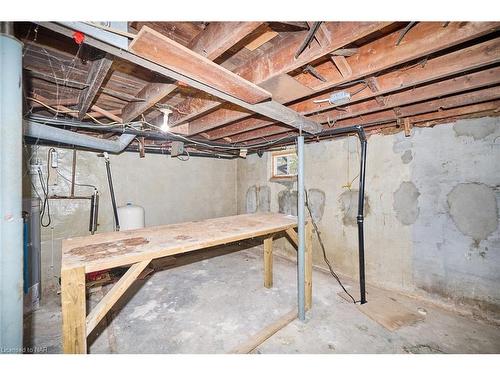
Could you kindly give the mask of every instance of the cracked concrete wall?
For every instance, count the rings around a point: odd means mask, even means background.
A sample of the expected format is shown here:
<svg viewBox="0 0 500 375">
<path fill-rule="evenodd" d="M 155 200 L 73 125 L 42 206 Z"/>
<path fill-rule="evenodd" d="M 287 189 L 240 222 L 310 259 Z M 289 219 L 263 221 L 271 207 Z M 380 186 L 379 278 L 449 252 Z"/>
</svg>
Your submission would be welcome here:
<svg viewBox="0 0 500 375">
<path fill-rule="evenodd" d="M 118 207 L 130 202 L 145 207 L 145 216 L 146 226 L 165 224 L 232 215 L 236 215 L 236 162 L 232 160 L 221 160 L 201 158 L 192 158 L 185 162 L 168 156 L 147 154 L 142 160 L 136 153 L 124 153 L 110 156 L 114 188 Z M 58 288 L 58 278 L 60 274 L 61 250 L 62 238 L 91 235 L 88 230 L 89 214 L 89 200 L 50 200 L 52 225 L 47 228 L 42 228 L 42 280 L 44 292 L 52 292 Z M 99 233 L 113 230 L 113 217 L 104 160 L 92 152 L 77 151 L 76 183 L 97 185 L 100 194 L 99 209 Z M 57 149 L 59 157 L 59 171 L 63 176 L 71 178 L 72 150 L 64 149 Z M 56 185 L 51 185 L 51 194 L 68 195 L 70 185 L 61 177 L 56 175 Z M 43 170 L 45 177 L 48 147 L 39 147 L 36 157 L 44 163 Z M 89 195 L 94 189 L 76 186 L 75 195 Z M 38 179 L 34 179 L 39 194 L 43 194 Z M 24 186 L 30 186 L 29 177 L 25 177 Z M 28 195 L 30 189 L 25 189 Z"/>
<path fill-rule="evenodd" d="M 480 118 L 459 121 L 430 128 L 414 128 L 411 137 L 405 137 L 402 132 L 390 135 L 371 135 L 368 141 L 365 230 L 367 279 L 369 283 L 427 297 L 477 311 L 490 319 L 500 319 L 500 236 L 498 223 L 500 191 L 500 118 Z M 359 155 L 359 145 L 356 137 L 352 136 L 305 145 L 305 184 L 308 191 L 316 190 L 323 194 L 322 213 L 318 224 L 329 258 L 340 273 L 357 278 L 358 269 L 356 221 Z M 273 212 L 297 213 L 290 205 L 296 204 L 296 182 L 281 183 L 270 181 L 271 165 L 270 154 L 266 153 L 262 158 L 252 154 L 245 160 L 238 160 L 238 213 L 245 213 L 245 195 L 248 188 L 254 185 L 269 187 L 271 198 L 270 207 Z M 276 251 L 293 258 L 296 253 L 284 238 L 277 241 Z M 318 266 L 325 267 L 318 241 L 314 238 L 313 260 Z"/>
</svg>

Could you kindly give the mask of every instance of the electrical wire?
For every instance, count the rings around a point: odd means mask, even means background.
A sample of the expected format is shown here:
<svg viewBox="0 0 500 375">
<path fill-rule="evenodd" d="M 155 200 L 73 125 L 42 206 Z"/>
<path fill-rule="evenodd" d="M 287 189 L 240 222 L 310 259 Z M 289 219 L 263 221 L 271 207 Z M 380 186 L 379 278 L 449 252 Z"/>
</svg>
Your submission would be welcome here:
<svg viewBox="0 0 500 375">
<path fill-rule="evenodd" d="M 80 111 L 76 110 L 66 109 L 61 110 L 57 108 L 55 108 L 46 104 L 42 101 L 38 99 L 31 97 L 27 97 L 28 100 L 31 100 L 36 102 L 53 112 L 57 115 L 58 114 L 64 114 L 77 113 Z M 118 124 L 117 122 L 105 123 L 104 123 L 100 121 L 89 113 L 85 113 L 85 117 L 86 116 L 90 118 L 95 122 L 101 125 L 105 125 L 108 126 Z"/>
<path fill-rule="evenodd" d="M 307 189 L 303 189 L 305 190 L 305 204 L 308 211 L 315 231 L 322 250 L 324 260 L 328 267 L 331 274 L 347 295 L 352 299 L 353 303 L 357 303 L 353 296 L 348 292 L 341 281 L 339 277 L 334 271 L 332 266 L 327 256 L 324 244 L 320 235 L 320 232 L 317 226 L 317 224 L 313 218 L 312 212 L 309 203 Z"/>
<path fill-rule="evenodd" d="M 188 161 L 190 159 L 190 155 L 187 149 L 185 149 L 186 155 L 187 153 L 187 158 L 182 158 L 181 155 L 178 155 L 177 158 L 178 160 L 183 161 Z"/>
<path fill-rule="evenodd" d="M 200 141 L 174 133 L 168 130 L 164 130 L 157 126 L 146 121 L 143 116 L 142 121 L 119 124 L 115 122 L 109 123 L 102 123 L 87 113 L 87 115 L 103 126 L 97 126 L 87 125 L 84 123 L 76 123 L 65 119 L 55 118 L 49 118 L 33 115 L 29 116 L 30 120 L 41 123 L 46 124 L 64 126 L 69 126 L 87 128 L 92 128 L 98 130 L 104 130 L 121 127 L 124 131 L 127 127 L 138 130 L 136 126 L 139 122 L 142 126 L 146 125 L 154 129 L 158 130 L 158 132 L 150 134 L 155 136 L 167 134 L 174 138 L 182 140 L 188 144 L 192 144 L 200 146 L 210 150 L 230 150 L 234 151 L 242 148 L 249 149 L 258 149 L 268 147 L 280 142 L 284 139 L 288 138 L 288 134 L 275 140 L 262 142 L 249 145 L 236 143 L 226 145 L 221 143 L 222 144 L 207 143 Z M 54 112 L 59 113 L 67 113 L 76 112 L 76 110 L 61 111 L 48 105 L 37 99 L 28 97 L 28 99 L 33 100 L 39 103 Z"/>
<path fill-rule="evenodd" d="M 75 187 L 76 186 L 85 187 L 93 188 L 93 189 L 97 190 L 97 188 L 95 185 L 87 184 L 82 184 L 74 182 Z M 61 177 L 68 182 L 73 184 L 73 182 L 58 171 L 58 169 L 55 169 L 57 174 Z"/>
<path fill-rule="evenodd" d="M 179 134 L 174 133 L 168 130 L 164 130 L 159 127 L 148 122 L 143 119 L 143 123 L 149 126 L 159 130 L 160 132 L 169 134 L 175 137 L 186 141 L 191 143 L 200 145 L 204 146 L 208 148 L 216 148 L 230 150 L 238 150 L 242 148 L 242 147 L 247 149 L 260 148 L 264 146 L 268 146 L 278 142 L 288 137 L 289 136 L 285 136 L 281 138 L 263 143 L 259 144 L 247 145 L 234 146 L 238 143 L 226 146 L 227 145 L 219 145 L 209 144 L 186 137 Z"/>
<path fill-rule="evenodd" d="M 49 188 L 50 166 L 51 152 L 56 150 L 53 148 L 49 148 L 47 155 L 47 173 L 46 182 L 44 183 L 42 170 L 38 168 L 38 174 L 40 182 L 44 195 L 40 217 L 41 221 L 41 227 L 49 227 L 52 221 L 50 213 L 49 192 Z M 47 217 L 48 221 L 44 223 L 44 218 Z"/>
</svg>

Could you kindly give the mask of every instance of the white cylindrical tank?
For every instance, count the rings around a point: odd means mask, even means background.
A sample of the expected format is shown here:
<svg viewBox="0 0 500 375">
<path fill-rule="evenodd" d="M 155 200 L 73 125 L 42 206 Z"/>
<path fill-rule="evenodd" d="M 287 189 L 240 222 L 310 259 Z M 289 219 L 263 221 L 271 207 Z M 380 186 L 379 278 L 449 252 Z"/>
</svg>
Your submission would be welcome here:
<svg viewBox="0 0 500 375">
<path fill-rule="evenodd" d="M 145 224 L 145 211 L 143 207 L 136 205 L 131 204 L 133 203 L 128 203 L 124 206 L 118 207 L 118 217 L 120 226 L 120 230 L 126 230 L 144 228 Z"/>
</svg>

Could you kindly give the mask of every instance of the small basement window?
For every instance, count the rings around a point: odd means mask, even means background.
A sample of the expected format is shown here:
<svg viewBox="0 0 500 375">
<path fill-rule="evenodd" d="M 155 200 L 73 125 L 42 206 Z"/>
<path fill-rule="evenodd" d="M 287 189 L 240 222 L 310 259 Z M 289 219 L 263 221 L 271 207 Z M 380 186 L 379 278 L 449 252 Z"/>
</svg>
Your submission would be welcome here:
<svg viewBox="0 0 500 375">
<path fill-rule="evenodd" d="M 297 175 L 297 155 L 295 150 L 286 150 L 282 151 L 272 152 L 272 174 L 271 179 L 294 179 Z"/>
</svg>

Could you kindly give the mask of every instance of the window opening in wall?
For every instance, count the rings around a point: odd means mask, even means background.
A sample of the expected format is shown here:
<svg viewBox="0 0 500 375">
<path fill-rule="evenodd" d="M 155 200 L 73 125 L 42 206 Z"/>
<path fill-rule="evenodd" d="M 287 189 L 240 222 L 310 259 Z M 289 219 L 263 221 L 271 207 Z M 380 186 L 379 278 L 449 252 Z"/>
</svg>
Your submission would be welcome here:
<svg viewBox="0 0 500 375">
<path fill-rule="evenodd" d="M 282 151 L 272 152 L 272 179 L 294 179 L 297 175 L 297 155 L 295 150 L 286 150 Z"/>
</svg>

